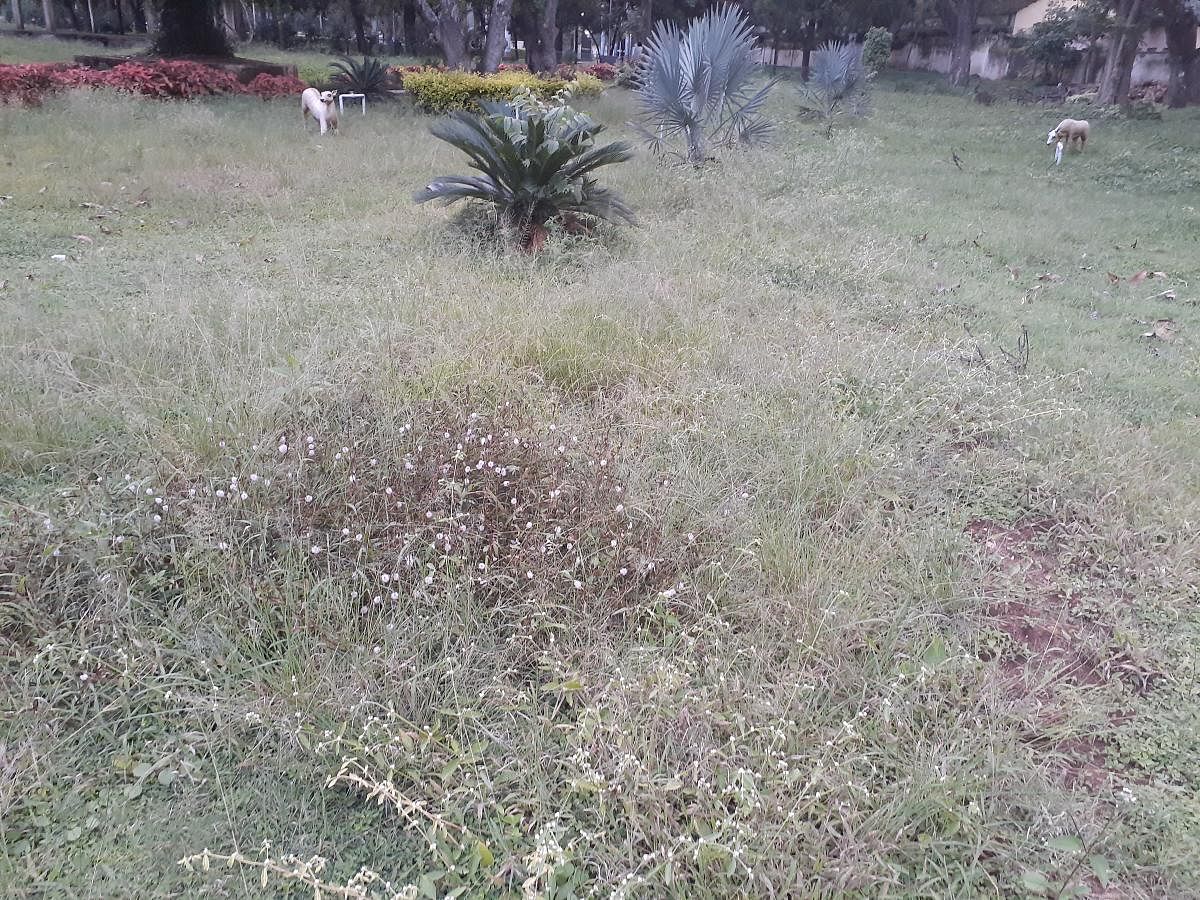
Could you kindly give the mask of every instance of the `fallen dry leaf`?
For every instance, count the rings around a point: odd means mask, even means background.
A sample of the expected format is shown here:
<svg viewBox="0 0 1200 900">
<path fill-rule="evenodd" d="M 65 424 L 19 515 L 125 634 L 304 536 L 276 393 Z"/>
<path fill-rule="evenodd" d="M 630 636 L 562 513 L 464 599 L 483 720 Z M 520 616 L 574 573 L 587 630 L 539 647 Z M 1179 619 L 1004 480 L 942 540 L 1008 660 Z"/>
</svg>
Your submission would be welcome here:
<svg viewBox="0 0 1200 900">
<path fill-rule="evenodd" d="M 1169 289 L 1158 293 L 1155 297 L 1169 300 L 1173 300 L 1177 299 L 1176 291 Z"/>
<path fill-rule="evenodd" d="M 1111 284 L 1115 285 L 1120 283 L 1122 279 L 1121 276 L 1114 274 L 1116 273 L 1108 272 L 1106 274 L 1108 279 Z"/>
<path fill-rule="evenodd" d="M 1064 281 L 1062 276 L 1054 273 L 1044 273 L 1036 277 L 1041 281 L 1057 283 Z"/>
<path fill-rule="evenodd" d="M 1020 268 L 1018 267 L 1009 266 L 1008 269 L 1010 276 L 1011 280 L 1017 280 L 1020 275 Z"/>
<path fill-rule="evenodd" d="M 927 232 L 915 237 L 915 242 L 919 244 L 924 242 L 928 237 L 928 232 Z"/>
<path fill-rule="evenodd" d="M 1156 338 L 1165 342 L 1173 341 L 1178 335 L 1179 327 L 1175 321 L 1171 319 L 1160 319 L 1153 322 L 1152 330 L 1144 333 L 1142 337 L 1152 338 Z"/>
<path fill-rule="evenodd" d="M 94 243 L 94 239 L 88 235 L 84 234 L 77 234 L 72 236 L 78 241 L 88 244 Z"/>
<path fill-rule="evenodd" d="M 9 282 L 6 280 L 0 280 L 0 291 L 6 290 L 8 286 Z"/>
<path fill-rule="evenodd" d="M 1167 273 L 1159 271 L 1150 272 L 1150 278 L 1167 278 Z"/>
</svg>

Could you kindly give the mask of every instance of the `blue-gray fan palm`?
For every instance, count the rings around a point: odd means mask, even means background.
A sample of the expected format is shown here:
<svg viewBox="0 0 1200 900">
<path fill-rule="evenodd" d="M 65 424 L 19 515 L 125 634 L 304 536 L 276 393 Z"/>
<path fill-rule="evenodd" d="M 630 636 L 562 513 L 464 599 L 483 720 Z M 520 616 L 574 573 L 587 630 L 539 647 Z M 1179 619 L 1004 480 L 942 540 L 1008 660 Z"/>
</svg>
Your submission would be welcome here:
<svg viewBox="0 0 1200 900">
<path fill-rule="evenodd" d="M 843 112 L 856 116 L 866 114 L 869 97 L 868 90 L 871 74 L 863 64 L 860 46 L 842 42 L 830 41 L 821 45 L 812 55 L 809 81 L 801 88 L 802 100 L 808 110 L 828 120 Z"/>
<path fill-rule="evenodd" d="M 762 116 L 762 108 L 775 81 L 758 84 L 759 66 L 754 57 L 755 41 L 752 25 L 737 7 L 726 5 L 712 9 L 692 21 L 685 32 L 670 22 L 659 22 L 649 40 L 638 93 L 641 114 L 639 129 L 656 152 L 663 152 L 671 140 L 683 137 L 686 159 L 695 165 L 706 161 L 711 148 L 756 143 L 763 140 L 772 127 Z"/>
</svg>

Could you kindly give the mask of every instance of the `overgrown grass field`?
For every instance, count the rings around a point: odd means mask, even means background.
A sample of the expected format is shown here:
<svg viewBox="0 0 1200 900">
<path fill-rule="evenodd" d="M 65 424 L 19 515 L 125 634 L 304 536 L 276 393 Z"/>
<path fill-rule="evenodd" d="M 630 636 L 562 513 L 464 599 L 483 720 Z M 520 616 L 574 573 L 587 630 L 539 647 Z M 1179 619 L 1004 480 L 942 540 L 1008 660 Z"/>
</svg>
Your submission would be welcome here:
<svg viewBox="0 0 1200 900">
<path fill-rule="evenodd" d="M 773 144 L 695 171 L 641 155 L 605 176 L 639 213 L 639 227 L 554 236 L 536 256 L 496 247 L 473 216 L 411 204 L 412 191 L 464 162 L 428 135 L 429 120 L 396 104 L 347 115 L 336 139 L 303 130 L 292 102 L 162 103 L 91 94 L 63 97 L 38 110 L 0 108 L 0 635 L 4 641 L 0 761 L 0 883 L 12 897 L 307 896 L 321 882 L 324 896 L 1193 896 L 1200 893 L 1200 563 L 1197 559 L 1200 384 L 1200 142 L 1194 110 L 1155 121 L 1098 120 L 1088 150 L 1055 167 L 1043 137 L 1063 110 L 1002 104 L 985 108 L 899 78 L 876 88 L 872 118 L 831 131 L 800 120 L 787 84 L 775 95 Z M 590 105 L 621 136 L 634 105 L 616 89 Z"/>
</svg>

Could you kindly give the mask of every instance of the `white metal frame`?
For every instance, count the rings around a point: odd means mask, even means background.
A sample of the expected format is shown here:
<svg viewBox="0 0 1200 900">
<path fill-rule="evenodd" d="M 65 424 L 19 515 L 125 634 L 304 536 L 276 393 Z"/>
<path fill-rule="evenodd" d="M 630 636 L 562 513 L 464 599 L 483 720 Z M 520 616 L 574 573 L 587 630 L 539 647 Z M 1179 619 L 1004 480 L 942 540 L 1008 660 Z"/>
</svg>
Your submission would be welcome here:
<svg viewBox="0 0 1200 900">
<path fill-rule="evenodd" d="M 338 94 L 339 111 L 344 113 L 344 103 L 345 99 L 357 99 L 361 100 L 362 115 L 366 115 L 367 100 L 365 94 L 357 93 Z"/>
</svg>

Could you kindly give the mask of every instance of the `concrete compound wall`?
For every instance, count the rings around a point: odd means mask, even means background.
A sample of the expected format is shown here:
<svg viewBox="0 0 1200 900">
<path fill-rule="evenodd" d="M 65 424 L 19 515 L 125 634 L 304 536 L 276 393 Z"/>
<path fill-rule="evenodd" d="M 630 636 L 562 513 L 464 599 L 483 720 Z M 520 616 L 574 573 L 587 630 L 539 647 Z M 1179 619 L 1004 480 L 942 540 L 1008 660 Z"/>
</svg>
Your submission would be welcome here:
<svg viewBox="0 0 1200 900">
<path fill-rule="evenodd" d="M 1018 75 L 1025 66 L 1025 60 L 1005 35 L 991 35 L 981 39 L 973 50 L 971 60 L 971 73 L 984 79 L 992 80 Z M 897 68 L 933 71 L 943 73 L 949 72 L 951 52 L 948 41 L 943 38 L 926 41 L 916 41 L 894 48 L 892 55 L 892 65 Z M 1165 35 L 1160 27 L 1146 32 L 1133 68 L 1131 83 L 1137 85 L 1149 82 L 1164 82 L 1168 80 L 1169 70 Z"/>
<path fill-rule="evenodd" d="M 933 71 L 945 74 L 950 71 L 951 49 L 948 42 L 936 40 L 923 44 L 917 40 L 893 49 L 892 64 L 895 68 Z M 1010 47 L 1007 39 L 1001 36 L 989 36 L 981 41 L 973 50 L 971 56 L 971 73 L 990 80 L 1002 78 L 1009 74 L 1010 64 Z"/>
</svg>

